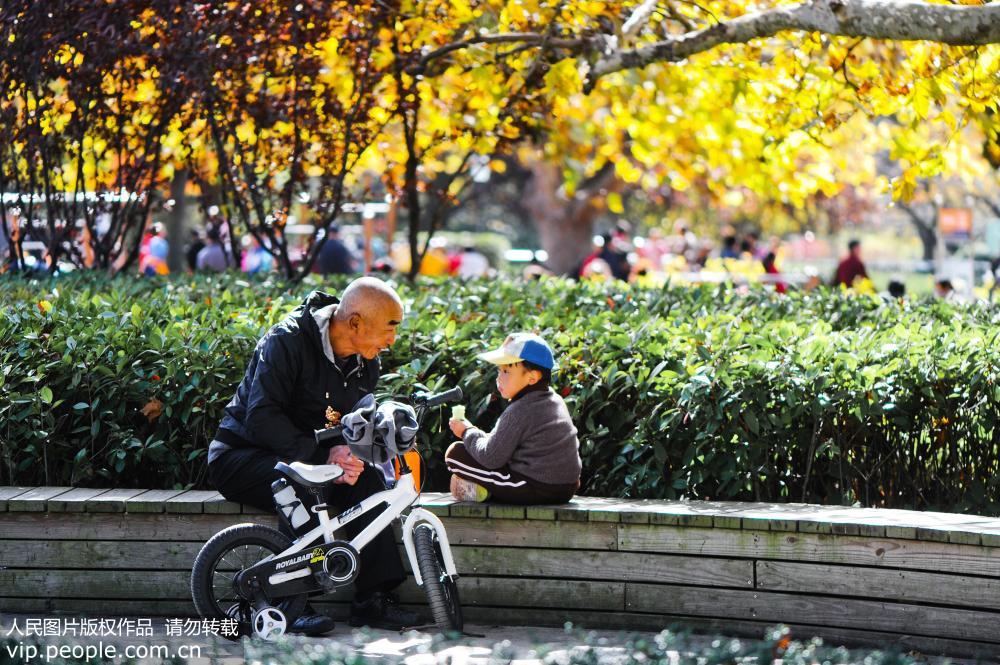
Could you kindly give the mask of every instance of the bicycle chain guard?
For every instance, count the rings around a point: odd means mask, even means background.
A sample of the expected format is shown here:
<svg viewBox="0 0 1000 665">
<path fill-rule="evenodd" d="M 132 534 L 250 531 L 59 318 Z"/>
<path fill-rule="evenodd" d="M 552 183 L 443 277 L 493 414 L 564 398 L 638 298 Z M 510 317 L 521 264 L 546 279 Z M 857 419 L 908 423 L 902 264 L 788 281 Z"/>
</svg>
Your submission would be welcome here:
<svg viewBox="0 0 1000 665">
<path fill-rule="evenodd" d="M 359 556 L 357 550 L 346 541 L 335 541 L 326 546 L 321 572 L 315 573 L 317 579 L 324 587 L 331 589 L 347 585 L 355 579 L 359 571 Z"/>
</svg>

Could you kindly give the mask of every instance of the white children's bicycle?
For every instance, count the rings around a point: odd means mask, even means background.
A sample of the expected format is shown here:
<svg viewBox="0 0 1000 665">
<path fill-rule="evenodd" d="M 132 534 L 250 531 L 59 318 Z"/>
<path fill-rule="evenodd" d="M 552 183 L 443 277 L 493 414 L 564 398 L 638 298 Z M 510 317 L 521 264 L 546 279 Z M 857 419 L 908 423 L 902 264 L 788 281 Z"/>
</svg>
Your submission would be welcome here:
<svg viewBox="0 0 1000 665">
<path fill-rule="evenodd" d="M 310 511 L 318 517 L 319 525 L 293 540 L 274 528 L 254 523 L 237 524 L 220 531 L 203 546 L 194 562 L 191 578 L 191 592 L 197 612 L 206 619 L 237 619 L 241 635 L 253 634 L 267 640 L 278 639 L 304 610 L 309 595 L 330 592 L 353 582 L 359 571 L 359 551 L 397 518 L 401 520 L 404 546 L 417 584 L 424 587 L 435 625 L 442 630 L 463 630 L 463 620 L 456 582 L 458 576 L 444 527 L 438 516 L 420 507 L 410 508 L 420 494 L 403 454 L 396 454 L 401 475 L 393 488 L 376 494 L 332 517 L 322 498 L 322 489 L 344 474 L 340 466 L 279 462 L 275 468 L 296 486 L 309 489 L 316 500 Z M 272 484 L 280 518 L 294 528 L 309 520 L 307 512 L 284 478 Z M 418 426 L 428 409 L 463 397 L 460 388 L 437 394 L 418 393 L 412 397 Z M 351 540 L 338 539 L 337 532 L 372 509 L 387 503 L 385 510 Z M 327 444 L 342 434 L 339 427 L 315 432 L 318 443 Z"/>
</svg>

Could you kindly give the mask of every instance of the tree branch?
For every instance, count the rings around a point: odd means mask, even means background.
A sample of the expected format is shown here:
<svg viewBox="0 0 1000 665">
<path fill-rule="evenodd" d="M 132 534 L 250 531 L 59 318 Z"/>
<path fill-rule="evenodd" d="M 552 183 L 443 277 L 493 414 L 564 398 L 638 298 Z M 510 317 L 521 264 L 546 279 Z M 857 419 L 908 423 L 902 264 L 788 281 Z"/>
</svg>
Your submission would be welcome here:
<svg viewBox="0 0 1000 665">
<path fill-rule="evenodd" d="M 458 42 L 451 43 L 434 50 L 420 58 L 417 64 L 408 68 L 406 73 L 411 74 L 422 72 L 429 63 L 452 52 L 478 45 L 514 43 L 539 45 L 546 42 L 550 47 L 578 50 L 588 45 L 588 41 L 583 39 L 548 38 L 547 35 L 536 33 L 505 33 L 492 35 L 482 35 Z"/>
<path fill-rule="evenodd" d="M 775 8 L 725 21 L 701 30 L 670 38 L 638 48 L 620 51 L 600 58 L 592 68 L 584 90 L 590 92 L 601 77 L 623 70 L 641 68 L 656 62 L 676 62 L 723 44 L 747 43 L 753 39 L 771 37 L 783 31 L 814 31 L 837 36 L 891 40 L 920 40 L 956 45 L 982 45 L 1000 42 L 1000 5 L 967 6 L 961 5 L 939 5 L 903 0 L 814 0 L 800 5 Z"/>
<path fill-rule="evenodd" d="M 637 32 L 649 19 L 658 4 L 658 0 L 645 0 L 631 15 L 625 22 L 622 27 L 622 34 L 624 38 L 632 35 Z"/>
</svg>

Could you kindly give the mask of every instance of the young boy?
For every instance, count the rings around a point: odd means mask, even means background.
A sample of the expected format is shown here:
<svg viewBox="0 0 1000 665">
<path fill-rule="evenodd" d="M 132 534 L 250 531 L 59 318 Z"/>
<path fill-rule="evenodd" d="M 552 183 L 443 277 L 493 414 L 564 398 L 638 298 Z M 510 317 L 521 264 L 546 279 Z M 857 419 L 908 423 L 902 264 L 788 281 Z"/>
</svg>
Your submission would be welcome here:
<svg viewBox="0 0 1000 665">
<path fill-rule="evenodd" d="M 462 418 L 448 421 L 452 432 L 463 440 L 451 445 L 445 455 L 446 466 L 452 472 L 451 493 L 458 500 L 484 501 L 487 497 L 499 502 L 521 504 L 544 503 L 565 503 L 579 489 L 581 468 L 577 430 L 561 397 L 550 388 L 551 374 L 555 364 L 551 349 L 541 337 L 526 333 L 517 333 L 508 337 L 498 349 L 479 355 L 480 359 L 500 366 L 496 384 L 501 396 L 510 401 L 491 432 L 486 433 Z"/>
</svg>

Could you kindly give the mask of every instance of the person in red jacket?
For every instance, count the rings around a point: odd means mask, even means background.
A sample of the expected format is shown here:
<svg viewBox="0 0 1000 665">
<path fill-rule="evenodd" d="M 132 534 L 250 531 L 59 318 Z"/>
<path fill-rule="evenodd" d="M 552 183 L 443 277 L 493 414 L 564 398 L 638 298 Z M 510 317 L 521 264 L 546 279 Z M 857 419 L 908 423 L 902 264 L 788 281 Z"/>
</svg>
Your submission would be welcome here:
<svg viewBox="0 0 1000 665">
<path fill-rule="evenodd" d="M 833 282 L 833 286 L 838 286 L 842 284 L 849 288 L 857 278 L 869 278 L 866 269 L 860 257 L 861 251 L 861 244 L 859 240 L 853 239 L 848 244 L 849 253 L 838 265 Z"/>
<path fill-rule="evenodd" d="M 780 271 L 775 266 L 776 256 L 774 252 L 768 252 L 762 261 L 766 274 L 771 275 L 780 275 Z M 787 287 L 785 283 L 779 280 L 771 281 L 778 293 L 786 293 Z"/>
</svg>

